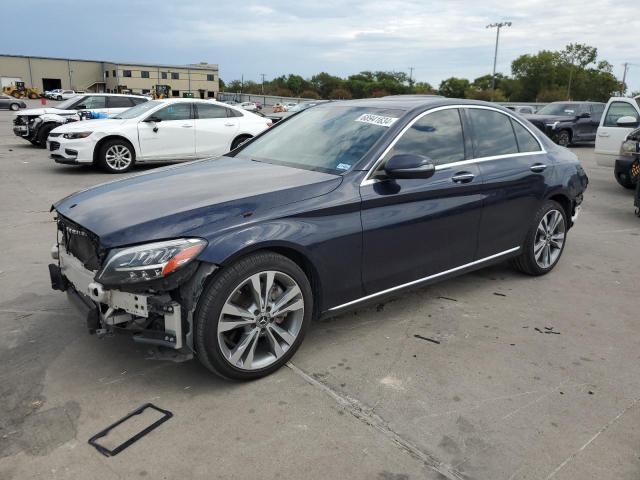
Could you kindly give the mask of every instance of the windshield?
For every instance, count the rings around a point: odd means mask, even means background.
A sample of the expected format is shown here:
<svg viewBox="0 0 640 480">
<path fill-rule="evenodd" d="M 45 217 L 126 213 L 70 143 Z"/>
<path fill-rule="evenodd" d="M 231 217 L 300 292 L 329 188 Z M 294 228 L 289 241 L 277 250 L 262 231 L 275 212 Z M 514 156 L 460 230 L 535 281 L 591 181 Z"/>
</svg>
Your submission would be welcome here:
<svg viewBox="0 0 640 480">
<path fill-rule="evenodd" d="M 348 170 L 360 160 L 380 137 L 388 131 L 388 127 L 404 114 L 403 110 L 365 107 L 339 106 L 319 106 L 299 113 L 261 137 L 256 139 L 236 155 L 241 158 L 268 163 L 280 164 L 310 170 L 314 170 L 332 173 L 343 173 Z"/>
<path fill-rule="evenodd" d="M 162 102 L 152 100 L 140 104 L 124 111 L 115 116 L 110 117 L 116 119 L 130 119 L 135 118 L 147 112 L 157 106 L 162 104 Z"/>
<path fill-rule="evenodd" d="M 70 109 L 84 97 L 81 98 L 80 96 L 75 96 L 58 104 L 53 107 L 58 109 L 65 110 Z"/>
<path fill-rule="evenodd" d="M 536 114 L 541 115 L 559 115 L 570 116 L 577 115 L 581 113 L 586 110 L 582 105 L 573 103 L 553 103 L 545 106 L 536 112 Z"/>
<path fill-rule="evenodd" d="M 290 112 L 296 112 L 304 110 L 314 105 L 313 103 L 302 103 L 295 105 L 288 108 L 289 113 Z"/>
</svg>

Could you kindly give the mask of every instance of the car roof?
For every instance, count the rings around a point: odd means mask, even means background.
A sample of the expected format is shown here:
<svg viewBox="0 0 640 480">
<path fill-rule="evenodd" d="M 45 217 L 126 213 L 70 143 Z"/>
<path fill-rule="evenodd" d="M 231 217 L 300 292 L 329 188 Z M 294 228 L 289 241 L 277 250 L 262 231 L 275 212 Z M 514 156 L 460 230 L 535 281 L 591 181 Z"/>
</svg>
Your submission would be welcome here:
<svg viewBox="0 0 640 480">
<path fill-rule="evenodd" d="M 142 95 L 132 94 L 123 94 L 101 93 L 97 93 L 91 92 L 93 93 L 78 93 L 78 96 L 82 95 L 85 96 L 104 96 L 125 97 L 148 98 Z"/>
<path fill-rule="evenodd" d="M 417 95 L 398 95 L 376 98 L 333 101 L 317 107 L 325 107 L 329 108 L 342 105 L 366 107 L 371 108 L 394 109 L 403 110 L 407 112 L 423 111 L 442 106 L 457 105 L 464 105 L 489 107 L 505 111 L 509 113 L 514 113 L 499 104 L 484 101 L 452 98 L 448 98 L 439 96 Z"/>
<path fill-rule="evenodd" d="M 586 101 L 553 101 L 555 102 L 549 102 L 551 103 L 573 104 L 604 104 L 604 102 Z"/>
</svg>

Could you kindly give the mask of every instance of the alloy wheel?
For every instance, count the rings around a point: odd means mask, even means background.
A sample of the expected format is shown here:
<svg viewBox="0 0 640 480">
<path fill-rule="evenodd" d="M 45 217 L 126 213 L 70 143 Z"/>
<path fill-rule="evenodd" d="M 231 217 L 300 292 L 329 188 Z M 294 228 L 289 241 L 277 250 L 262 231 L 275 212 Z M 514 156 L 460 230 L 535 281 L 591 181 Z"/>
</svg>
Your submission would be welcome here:
<svg viewBox="0 0 640 480">
<path fill-rule="evenodd" d="M 568 132 L 564 131 L 563 131 L 558 134 L 557 138 L 557 142 L 560 146 L 567 147 L 569 146 L 570 142 L 570 137 Z"/>
<path fill-rule="evenodd" d="M 277 361 L 293 346 L 300 332 L 304 317 L 304 300 L 302 291 L 294 279 L 280 271 L 263 271 L 252 275 L 238 284 L 226 301 L 219 316 L 217 330 L 218 343 L 224 357 L 233 367 L 250 371 L 265 368 Z"/>
<path fill-rule="evenodd" d="M 562 213 L 554 209 L 548 211 L 542 218 L 536 230 L 534 245 L 534 256 L 539 268 L 547 269 L 553 266 L 558 259 L 564 246 L 566 230 L 565 221 Z"/>
<path fill-rule="evenodd" d="M 123 145 L 116 144 L 109 147 L 105 154 L 105 160 L 109 167 L 117 171 L 121 171 L 127 169 L 130 165 L 132 161 L 132 154 L 129 148 Z"/>
</svg>

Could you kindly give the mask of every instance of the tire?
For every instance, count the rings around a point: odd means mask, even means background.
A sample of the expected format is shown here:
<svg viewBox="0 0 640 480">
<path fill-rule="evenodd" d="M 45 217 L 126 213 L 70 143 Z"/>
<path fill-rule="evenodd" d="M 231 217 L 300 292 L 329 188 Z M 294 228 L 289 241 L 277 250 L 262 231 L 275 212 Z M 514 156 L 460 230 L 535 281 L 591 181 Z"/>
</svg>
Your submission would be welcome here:
<svg viewBox="0 0 640 480">
<path fill-rule="evenodd" d="M 618 172 L 619 173 L 615 173 L 615 176 L 617 183 L 626 189 L 634 189 L 635 185 L 631 179 L 631 178 L 630 174 L 626 173 Z"/>
<path fill-rule="evenodd" d="M 41 148 L 46 148 L 46 142 L 50 132 L 59 125 L 55 124 L 44 124 L 38 131 L 36 137 L 37 146 Z"/>
<path fill-rule="evenodd" d="M 132 145 L 125 140 L 119 139 L 106 140 L 101 146 L 98 155 L 98 164 L 105 172 L 117 174 L 128 172 L 135 165 L 135 151 Z"/>
<path fill-rule="evenodd" d="M 567 130 L 562 130 L 556 135 L 554 140 L 557 144 L 561 146 L 566 147 L 570 146 L 571 142 L 571 133 Z"/>
<path fill-rule="evenodd" d="M 245 136 L 240 136 L 233 140 L 231 147 L 231 150 L 235 150 L 237 148 L 243 143 L 252 137 L 248 135 L 243 135 Z"/>
<path fill-rule="evenodd" d="M 9 108 L 10 108 L 11 111 L 18 111 L 20 107 L 19 104 L 15 103 L 11 103 Z"/>
<path fill-rule="evenodd" d="M 565 209 L 558 203 L 552 200 L 547 200 L 534 217 L 524 243 L 521 254 L 512 261 L 514 268 L 526 274 L 534 276 L 544 275 L 552 270 L 558 262 L 566 244 L 567 226 L 568 224 Z M 550 228 L 544 228 L 543 219 L 545 219 Z M 555 228 L 549 231 L 558 217 Z M 549 258 L 545 255 L 549 251 Z"/>
<path fill-rule="evenodd" d="M 294 354 L 303 340 L 311 320 L 313 307 L 313 296 L 309 280 L 299 266 L 288 258 L 273 252 L 265 251 L 249 255 L 222 269 L 209 283 L 199 299 L 194 318 L 194 342 L 199 360 L 209 370 L 225 378 L 237 380 L 251 380 L 267 376 L 282 367 Z M 256 298 L 251 292 L 252 279 L 256 280 L 260 287 L 260 301 L 263 307 L 258 307 Z M 275 309 L 292 309 L 279 316 L 271 316 Z M 270 291 L 266 293 L 269 275 L 273 278 Z M 242 316 L 227 312 L 236 312 L 247 314 Z M 284 302 L 278 307 L 278 301 Z"/>
<path fill-rule="evenodd" d="M 57 95 L 56 100 L 60 101 L 63 100 L 62 96 L 58 96 Z"/>
</svg>

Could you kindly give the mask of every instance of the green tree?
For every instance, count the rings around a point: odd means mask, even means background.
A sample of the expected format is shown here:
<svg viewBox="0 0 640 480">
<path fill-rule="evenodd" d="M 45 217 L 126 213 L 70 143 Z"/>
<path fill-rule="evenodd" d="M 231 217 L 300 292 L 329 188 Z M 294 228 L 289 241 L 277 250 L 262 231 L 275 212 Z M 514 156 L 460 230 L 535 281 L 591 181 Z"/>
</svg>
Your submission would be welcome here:
<svg viewBox="0 0 640 480">
<path fill-rule="evenodd" d="M 454 77 L 449 78 L 441 82 L 438 90 L 440 94 L 446 97 L 453 98 L 465 98 L 465 92 L 470 86 L 470 82 L 466 79 Z"/>
<path fill-rule="evenodd" d="M 334 76 L 329 74 L 325 72 L 322 72 L 313 76 L 310 81 L 314 88 L 319 94 L 323 98 L 330 98 L 330 94 L 334 91 L 342 87 L 344 82 L 340 77 Z"/>
</svg>

